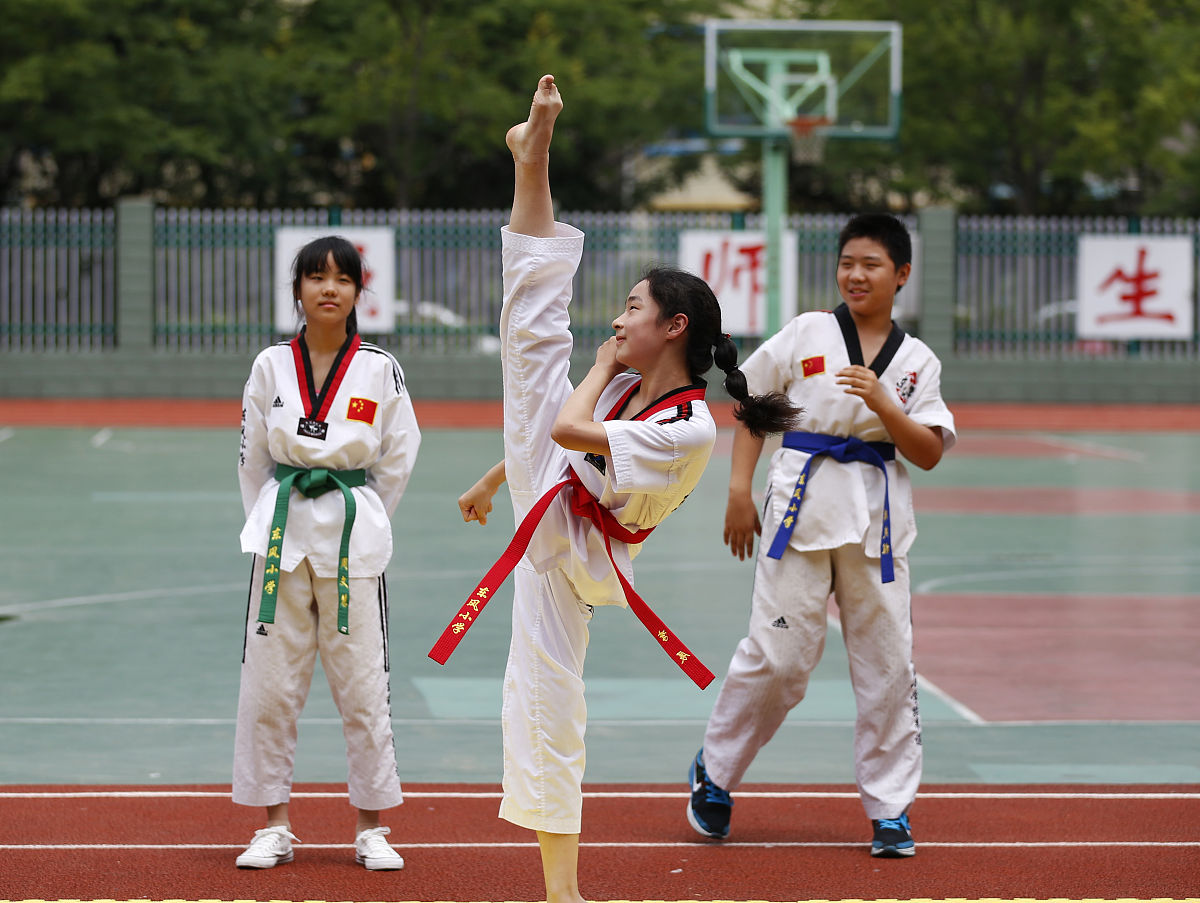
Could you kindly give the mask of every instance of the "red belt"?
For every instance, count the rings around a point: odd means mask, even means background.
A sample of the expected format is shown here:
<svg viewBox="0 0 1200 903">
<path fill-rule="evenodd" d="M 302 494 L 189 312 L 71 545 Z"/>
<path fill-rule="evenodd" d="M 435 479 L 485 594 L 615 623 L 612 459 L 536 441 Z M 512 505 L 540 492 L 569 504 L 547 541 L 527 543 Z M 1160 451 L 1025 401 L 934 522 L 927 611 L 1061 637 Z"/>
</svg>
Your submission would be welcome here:
<svg viewBox="0 0 1200 903">
<path fill-rule="evenodd" d="M 573 513 L 589 520 L 600 530 L 609 556 L 630 608 L 672 659 L 701 689 L 707 687 L 715 677 L 692 652 L 671 632 L 633 588 L 613 559 L 610 537 L 629 543 L 642 543 L 654 528 L 632 531 L 621 525 L 607 508 L 603 507 L 573 471 L 571 476 L 553 487 L 542 496 L 522 521 L 508 547 L 468 597 L 461 609 L 429 652 L 429 657 L 440 664 L 444 664 L 487 603 L 524 555 L 535 530 L 549 506 L 561 490 L 568 486 L 573 488 L 571 508 Z"/>
</svg>

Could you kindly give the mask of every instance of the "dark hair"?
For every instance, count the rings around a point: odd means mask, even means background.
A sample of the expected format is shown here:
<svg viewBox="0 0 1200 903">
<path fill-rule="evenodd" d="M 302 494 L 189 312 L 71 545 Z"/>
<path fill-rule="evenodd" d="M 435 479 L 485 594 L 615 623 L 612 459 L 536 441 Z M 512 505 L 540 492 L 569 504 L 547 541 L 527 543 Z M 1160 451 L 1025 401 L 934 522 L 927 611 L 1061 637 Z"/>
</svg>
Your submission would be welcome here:
<svg viewBox="0 0 1200 903">
<path fill-rule="evenodd" d="M 356 298 L 364 289 L 364 276 L 362 258 L 357 248 L 349 241 L 341 236 L 331 235 L 311 240 L 297 252 L 292 265 L 293 295 L 298 308 L 302 281 L 305 276 L 326 272 L 331 254 L 336 267 L 352 279 L 356 288 Z M 349 335 L 357 331 L 356 308 L 351 310 L 346 326 Z"/>
<path fill-rule="evenodd" d="M 745 377 L 737 365 L 737 348 L 730 336 L 721 332 L 721 311 L 717 298 L 707 283 L 696 275 L 674 267 L 654 266 L 644 272 L 642 278 L 648 285 L 650 295 L 658 306 L 660 322 L 681 313 L 688 317 L 686 361 L 693 382 L 704 384 L 702 376 L 715 363 L 725 374 L 724 389 L 738 402 L 733 415 L 756 437 L 795 428 L 801 412 L 783 392 L 750 397 Z"/>
<path fill-rule="evenodd" d="M 853 216 L 845 225 L 839 234 L 838 253 L 839 258 L 848 241 L 858 238 L 867 238 L 876 241 L 884 247 L 897 270 L 912 261 L 912 244 L 910 234 L 902 222 L 892 215 L 883 213 L 864 213 Z"/>
</svg>

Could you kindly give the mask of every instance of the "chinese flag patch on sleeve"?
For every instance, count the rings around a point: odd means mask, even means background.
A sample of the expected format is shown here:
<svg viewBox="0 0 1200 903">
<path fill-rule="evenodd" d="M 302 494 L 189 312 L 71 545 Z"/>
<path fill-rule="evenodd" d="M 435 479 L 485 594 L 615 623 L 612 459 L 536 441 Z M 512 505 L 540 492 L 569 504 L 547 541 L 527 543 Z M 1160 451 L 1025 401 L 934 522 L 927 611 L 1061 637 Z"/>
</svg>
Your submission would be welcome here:
<svg viewBox="0 0 1200 903">
<path fill-rule="evenodd" d="M 376 402 L 368 399 L 355 397 L 350 399 L 346 416 L 348 420 L 360 421 L 368 425 L 373 425 L 378 406 Z"/>
<path fill-rule="evenodd" d="M 822 355 L 806 358 L 802 360 L 802 374 L 805 379 L 825 372 L 825 357 Z"/>
</svg>

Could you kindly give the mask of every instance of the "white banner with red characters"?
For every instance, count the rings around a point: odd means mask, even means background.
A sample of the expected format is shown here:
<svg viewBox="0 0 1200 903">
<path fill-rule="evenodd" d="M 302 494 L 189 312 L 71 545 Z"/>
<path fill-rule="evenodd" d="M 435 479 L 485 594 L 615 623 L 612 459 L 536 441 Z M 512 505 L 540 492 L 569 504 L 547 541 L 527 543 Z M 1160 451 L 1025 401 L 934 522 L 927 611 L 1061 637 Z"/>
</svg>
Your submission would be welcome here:
<svg viewBox="0 0 1200 903">
<path fill-rule="evenodd" d="M 680 233 L 678 266 L 699 276 L 709 284 L 721 304 L 723 332 L 738 336 L 763 336 L 767 326 L 766 289 L 766 237 L 764 232 L 748 231 L 685 230 Z M 785 231 L 782 236 L 780 327 L 797 314 L 798 255 L 798 239 L 795 231 Z"/>
<path fill-rule="evenodd" d="M 296 332 L 300 322 L 292 289 L 292 265 L 297 252 L 312 239 L 332 235 L 341 236 L 355 245 L 364 261 L 364 288 L 357 305 L 357 319 L 360 333 L 392 333 L 395 327 L 396 261 L 394 229 L 387 227 L 353 227 L 327 226 L 323 227 L 278 227 L 275 231 L 274 272 L 274 329 L 284 335 Z"/>
<path fill-rule="evenodd" d="M 1076 331 L 1080 339 L 1192 339 L 1194 319 L 1194 252 L 1192 236 L 1083 236 L 1079 237 L 1077 284 L 1078 301 Z"/>
</svg>

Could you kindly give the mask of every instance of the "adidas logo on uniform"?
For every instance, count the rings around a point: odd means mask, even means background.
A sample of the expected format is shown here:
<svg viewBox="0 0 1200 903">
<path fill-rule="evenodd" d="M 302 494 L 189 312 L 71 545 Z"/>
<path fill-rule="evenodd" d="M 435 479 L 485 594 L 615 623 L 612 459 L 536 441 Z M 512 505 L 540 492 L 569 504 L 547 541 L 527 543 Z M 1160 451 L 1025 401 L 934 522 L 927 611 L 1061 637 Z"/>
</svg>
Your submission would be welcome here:
<svg viewBox="0 0 1200 903">
<path fill-rule="evenodd" d="M 272 404 L 272 408 L 280 408 L 284 406 L 280 396 L 276 396 Z"/>
<path fill-rule="evenodd" d="M 267 636 L 268 634 L 264 624 L 260 623 L 256 631 L 257 635 Z"/>
<path fill-rule="evenodd" d="M 789 629 L 789 626 L 784 618 L 785 617 L 780 616 L 777 620 L 772 623 L 771 627 L 778 628 Z"/>
</svg>

